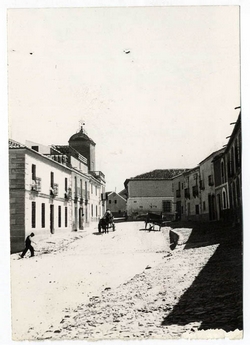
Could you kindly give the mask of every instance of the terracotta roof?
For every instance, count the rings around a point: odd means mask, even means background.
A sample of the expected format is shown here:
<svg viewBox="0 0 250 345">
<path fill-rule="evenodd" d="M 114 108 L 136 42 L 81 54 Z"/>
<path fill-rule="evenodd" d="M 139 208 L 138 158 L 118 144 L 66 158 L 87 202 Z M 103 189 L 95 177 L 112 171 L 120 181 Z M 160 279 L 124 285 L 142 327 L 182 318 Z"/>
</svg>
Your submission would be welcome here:
<svg viewBox="0 0 250 345">
<path fill-rule="evenodd" d="M 140 175 L 138 175 L 131 179 L 171 179 L 176 176 L 181 174 L 190 169 L 157 169 Z"/>
</svg>

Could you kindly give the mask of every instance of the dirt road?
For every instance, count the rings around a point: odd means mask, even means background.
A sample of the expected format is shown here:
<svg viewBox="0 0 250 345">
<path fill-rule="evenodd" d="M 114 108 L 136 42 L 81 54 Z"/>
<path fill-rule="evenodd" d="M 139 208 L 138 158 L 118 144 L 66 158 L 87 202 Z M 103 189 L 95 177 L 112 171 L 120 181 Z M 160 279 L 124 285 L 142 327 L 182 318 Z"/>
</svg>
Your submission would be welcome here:
<svg viewBox="0 0 250 345">
<path fill-rule="evenodd" d="M 118 223 L 115 232 L 99 235 L 96 229 L 86 231 L 66 245 L 58 245 L 56 237 L 52 238 L 52 243 L 46 243 L 49 249 L 46 254 L 39 253 L 35 258 L 30 259 L 16 260 L 17 256 L 13 255 L 11 261 L 12 283 L 12 324 L 14 340 L 57 339 L 86 339 L 90 340 L 103 339 L 178 338 L 183 334 L 193 332 L 198 329 L 201 323 L 198 318 L 180 326 L 176 323 L 168 324 L 164 321 L 169 314 L 174 311 L 184 293 L 191 285 L 212 256 L 218 247 L 219 243 L 183 250 L 192 230 L 188 228 L 181 228 L 176 230 L 180 236 L 178 245 L 174 251 L 170 250 L 169 235 L 169 228 L 165 228 L 161 231 L 143 231 L 143 223 L 138 222 Z"/>
</svg>

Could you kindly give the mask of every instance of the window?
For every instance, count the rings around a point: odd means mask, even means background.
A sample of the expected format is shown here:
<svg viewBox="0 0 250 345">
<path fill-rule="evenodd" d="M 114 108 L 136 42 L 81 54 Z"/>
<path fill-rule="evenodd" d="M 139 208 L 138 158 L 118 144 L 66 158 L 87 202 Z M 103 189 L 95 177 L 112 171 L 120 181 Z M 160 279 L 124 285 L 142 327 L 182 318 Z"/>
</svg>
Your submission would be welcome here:
<svg viewBox="0 0 250 345">
<path fill-rule="evenodd" d="M 36 226 L 36 202 L 32 202 L 32 207 L 31 214 L 32 212 L 31 218 L 32 224 L 32 228 L 35 228 Z"/>
<path fill-rule="evenodd" d="M 65 207 L 65 227 L 69 226 L 68 225 L 68 209 L 69 208 Z"/>
<path fill-rule="evenodd" d="M 198 190 L 198 186 L 197 185 L 192 187 L 193 197 L 198 197 L 199 193 Z"/>
<path fill-rule="evenodd" d="M 32 164 L 32 180 L 35 181 L 36 181 L 36 165 Z"/>
<path fill-rule="evenodd" d="M 213 186 L 214 184 L 213 177 L 214 176 L 210 175 L 208 177 L 208 182 L 209 186 Z"/>
<path fill-rule="evenodd" d="M 225 181 L 224 178 L 225 173 L 224 170 L 224 161 L 222 161 L 221 164 L 221 175 L 222 183 L 226 182 Z"/>
<path fill-rule="evenodd" d="M 109 200 L 109 204 L 111 204 L 111 202 L 113 201 Z"/>
<path fill-rule="evenodd" d="M 77 179 L 76 175 L 74 179 L 75 181 L 75 198 L 77 195 Z"/>
<path fill-rule="evenodd" d="M 93 218 L 93 204 L 91 204 L 91 215 Z"/>
<path fill-rule="evenodd" d="M 98 215 L 98 207 L 96 205 L 96 218 Z"/>
<path fill-rule="evenodd" d="M 117 200 L 114 200 L 114 203 L 117 204 Z"/>
<path fill-rule="evenodd" d="M 87 200 L 88 196 L 88 185 L 86 180 L 85 182 L 85 197 Z"/>
<path fill-rule="evenodd" d="M 231 172 L 233 176 L 234 174 L 234 148 L 232 145 L 231 152 Z"/>
<path fill-rule="evenodd" d="M 227 205 L 226 200 L 226 194 L 224 190 L 223 189 L 223 194 L 222 192 L 223 198 L 223 209 L 226 209 Z"/>
<path fill-rule="evenodd" d="M 199 205 L 195 205 L 195 209 L 197 216 L 199 213 Z"/>
<path fill-rule="evenodd" d="M 51 172 L 50 184 L 51 188 L 54 188 L 54 172 Z"/>
<path fill-rule="evenodd" d="M 171 212 L 171 201 L 163 201 L 163 212 Z"/>
<path fill-rule="evenodd" d="M 32 149 L 35 151 L 39 152 L 39 147 L 37 146 L 31 146 L 31 150 Z"/>
<path fill-rule="evenodd" d="M 82 192 L 82 179 L 80 179 L 80 197 L 82 198 L 83 197 Z"/>
<path fill-rule="evenodd" d="M 91 184 L 91 194 L 93 194 L 93 184 Z"/>
<path fill-rule="evenodd" d="M 97 186 L 95 186 L 95 193 L 97 197 Z"/>
<path fill-rule="evenodd" d="M 42 203 L 41 206 L 41 227 L 44 228 L 45 226 L 45 203 Z"/>
<path fill-rule="evenodd" d="M 61 225 L 61 207 L 59 204 L 58 209 L 58 226 L 60 229 Z"/>
<path fill-rule="evenodd" d="M 68 190 L 68 180 L 69 179 L 65 178 L 65 190 L 66 194 Z"/>
<path fill-rule="evenodd" d="M 206 204 L 204 200 L 203 202 L 203 211 L 207 210 L 206 209 Z"/>
</svg>

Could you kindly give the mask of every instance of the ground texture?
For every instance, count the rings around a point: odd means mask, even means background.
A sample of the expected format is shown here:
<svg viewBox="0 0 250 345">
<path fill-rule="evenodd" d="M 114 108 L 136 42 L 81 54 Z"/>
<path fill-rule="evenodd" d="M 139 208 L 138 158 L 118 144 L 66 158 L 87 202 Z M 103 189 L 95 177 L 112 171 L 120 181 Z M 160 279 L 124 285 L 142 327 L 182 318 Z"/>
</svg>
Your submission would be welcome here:
<svg viewBox="0 0 250 345">
<path fill-rule="evenodd" d="M 36 257 L 18 260 L 17 254 L 12 255 L 11 262 L 12 284 L 12 327 L 14 340 L 54 339 L 56 340 L 71 339 L 98 340 L 103 339 L 174 339 L 182 337 L 190 337 L 202 330 L 220 330 L 218 337 L 224 337 L 226 332 L 232 332 L 238 329 L 242 331 L 242 250 L 241 229 L 218 224 L 174 223 L 160 231 L 145 231 L 143 222 L 125 222 L 116 224 L 116 231 L 100 235 L 95 228 L 78 233 L 72 233 L 67 237 L 57 234 L 49 239 L 40 239 L 37 244 Z M 174 239 L 178 239 L 177 245 L 170 244 Z"/>
</svg>

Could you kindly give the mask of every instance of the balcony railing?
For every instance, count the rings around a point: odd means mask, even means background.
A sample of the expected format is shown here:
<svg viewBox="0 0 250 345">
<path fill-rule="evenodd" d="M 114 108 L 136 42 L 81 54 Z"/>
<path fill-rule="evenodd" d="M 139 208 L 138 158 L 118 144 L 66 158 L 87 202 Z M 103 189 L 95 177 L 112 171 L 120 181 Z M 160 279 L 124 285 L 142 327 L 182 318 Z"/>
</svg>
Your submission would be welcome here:
<svg viewBox="0 0 250 345">
<path fill-rule="evenodd" d="M 50 196 L 53 197 L 54 197 L 58 195 L 58 191 L 59 185 L 55 183 L 54 183 L 53 187 L 50 188 Z"/>
<path fill-rule="evenodd" d="M 72 197 L 72 193 L 71 188 L 68 188 L 67 192 L 66 190 L 64 196 L 66 200 L 70 200 Z"/>
<path fill-rule="evenodd" d="M 36 176 L 35 180 L 32 180 L 31 187 L 31 191 L 36 192 L 40 192 L 41 190 L 41 178 L 37 177 Z"/>
</svg>

